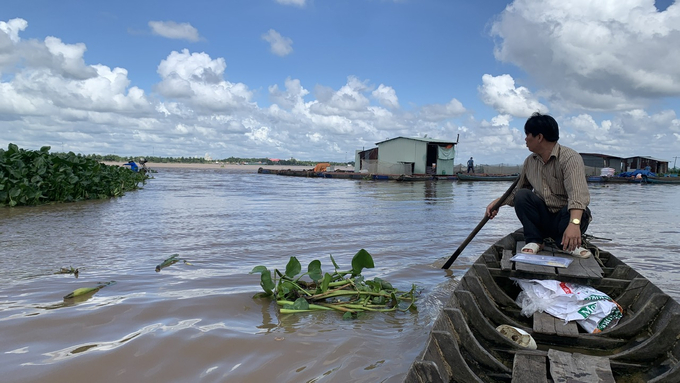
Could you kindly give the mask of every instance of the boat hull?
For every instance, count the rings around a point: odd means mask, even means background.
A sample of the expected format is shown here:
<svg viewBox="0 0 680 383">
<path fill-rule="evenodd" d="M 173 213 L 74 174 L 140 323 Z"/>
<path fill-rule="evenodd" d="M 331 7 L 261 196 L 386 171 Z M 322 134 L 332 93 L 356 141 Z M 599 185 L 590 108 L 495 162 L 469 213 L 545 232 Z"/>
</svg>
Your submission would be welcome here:
<svg viewBox="0 0 680 383">
<path fill-rule="evenodd" d="M 457 175 L 459 181 L 513 181 L 518 178 L 518 175 L 478 175 L 474 175 L 459 173 Z"/>
<path fill-rule="evenodd" d="M 680 342 L 680 305 L 651 282 L 610 253 L 591 247 L 602 263 L 600 275 L 562 275 L 558 267 L 556 279 L 571 282 L 577 281 L 606 293 L 623 308 L 623 316 L 617 325 L 596 334 L 587 333 L 580 329 L 562 325 L 562 320 L 555 321 L 550 332 L 543 327 L 547 314 L 537 314 L 526 318 L 515 301 L 521 289 L 509 278 L 514 277 L 532 278 L 531 271 L 520 274 L 515 265 L 509 267 L 507 260 L 525 240 L 520 230 L 503 238 L 484 252 L 463 277 L 435 322 L 424 350 L 409 369 L 405 382 L 502 382 L 538 380 L 543 381 L 569 381 L 569 374 L 559 362 L 564 359 L 588 364 L 574 373 L 587 375 L 590 367 L 595 381 L 656 382 L 680 382 Z M 537 350 L 527 350 L 500 334 L 496 329 L 499 325 L 510 325 L 525 331 L 532 336 L 537 345 Z"/>
</svg>

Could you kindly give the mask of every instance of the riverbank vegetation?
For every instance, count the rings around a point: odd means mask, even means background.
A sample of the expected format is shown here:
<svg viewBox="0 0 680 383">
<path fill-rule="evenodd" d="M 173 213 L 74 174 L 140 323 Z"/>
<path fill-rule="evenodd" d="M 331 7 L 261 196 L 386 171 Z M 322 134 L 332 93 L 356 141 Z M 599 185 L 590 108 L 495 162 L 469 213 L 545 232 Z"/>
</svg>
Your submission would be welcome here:
<svg viewBox="0 0 680 383">
<path fill-rule="evenodd" d="M 0 206 L 11 206 L 34 205 L 59 202 L 71 202 L 89 199 L 102 199 L 121 196 L 128 191 L 139 189 L 149 177 L 144 172 L 135 172 L 125 167 L 105 165 L 94 159 L 71 152 L 67 153 L 49 153 L 50 147 L 46 145 L 39 150 L 27 150 L 18 148 L 16 144 L 9 144 L 7 150 L 0 149 Z"/>
<path fill-rule="evenodd" d="M 144 159 L 150 163 L 184 163 L 201 164 L 220 163 L 224 164 L 273 165 L 308 166 L 314 167 L 318 163 L 323 162 L 327 162 L 334 166 L 340 166 L 348 164 L 354 165 L 354 161 L 344 162 L 314 161 L 301 161 L 294 158 L 286 159 L 280 159 L 258 158 L 257 157 L 249 158 L 231 157 L 223 159 L 207 159 L 200 157 L 171 157 L 143 156 Z M 104 155 L 91 154 L 84 157 L 89 158 L 99 161 L 116 162 L 138 161 L 141 157 L 121 156 L 108 154 Z"/>
</svg>

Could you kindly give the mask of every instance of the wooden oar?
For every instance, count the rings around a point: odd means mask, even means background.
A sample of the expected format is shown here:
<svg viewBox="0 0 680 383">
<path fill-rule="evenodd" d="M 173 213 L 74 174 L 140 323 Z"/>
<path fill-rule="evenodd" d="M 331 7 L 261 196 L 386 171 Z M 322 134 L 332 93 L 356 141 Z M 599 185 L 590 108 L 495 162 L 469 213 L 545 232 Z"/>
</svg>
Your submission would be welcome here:
<svg viewBox="0 0 680 383">
<path fill-rule="evenodd" d="M 452 255 L 446 262 L 442 267 L 442 269 L 448 269 L 452 264 L 456 260 L 460 254 L 469 243 L 483 227 L 489 219 L 485 211 L 484 217 L 481 221 L 470 234 L 460 246 Z M 498 201 L 493 207 L 492 210 L 498 210 L 507 197 L 510 195 L 518 183 L 520 177 L 518 177 L 501 197 Z"/>
</svg>

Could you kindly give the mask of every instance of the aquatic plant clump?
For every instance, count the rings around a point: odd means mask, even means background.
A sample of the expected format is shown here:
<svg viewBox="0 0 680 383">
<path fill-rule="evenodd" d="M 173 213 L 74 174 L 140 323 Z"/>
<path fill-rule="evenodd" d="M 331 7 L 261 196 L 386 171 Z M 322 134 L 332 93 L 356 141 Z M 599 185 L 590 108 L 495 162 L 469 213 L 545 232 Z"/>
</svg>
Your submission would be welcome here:
<svg viewBox="0 0 680 383">
<path fill-rule="evenodd" d="M 36 205 L 54 202 L 71 202 L 89 199 L 102 199 L 122 196 L 127 191 L 136 190 L 149 178 L 146 174 L 117 166 L 106 165 L 92 159 L 77 155 L 72 152 L 49 154 L 50 146 L 45 146 L 36 151 L 20 149 L 14 144 L 9 144 L 8 150 L 0 149 L 0 206 Z"/>
<path fill-rule="evenodd" d="M 359 313 L 372 311 L 377 312 L 416 310 L 415 301 L 415 283 L 408 292 L 397 290 L 388 282 L 376 277 L 372 280 L 365 280 L 361 273 L 364 268 L 374 268 L 372 256 L 362 248 L 352 259 L 352 269 L 341 272 L 331 254 L 330 258 L 335 268 L 334 273 L 322 273 L 320 260 L 314 260 L 308 265 L 307 272 L 301 274 L 302 266 L 296 257 L 291 257 L 283 273 L 276 268 L 273 273 L 264 266 L 256 266 L 249 274 L 260 273 L 262 278 L 260 284 L 265 293 L 258 293 L 254 298 L 270 297 L 276 300 L 281 313 L 295 313 L 322 310 L 333 310 L 342 312 L 345 319 L 355 318 Z M 302 280 L 306 275 L 311 281 Z"/>
</svg>

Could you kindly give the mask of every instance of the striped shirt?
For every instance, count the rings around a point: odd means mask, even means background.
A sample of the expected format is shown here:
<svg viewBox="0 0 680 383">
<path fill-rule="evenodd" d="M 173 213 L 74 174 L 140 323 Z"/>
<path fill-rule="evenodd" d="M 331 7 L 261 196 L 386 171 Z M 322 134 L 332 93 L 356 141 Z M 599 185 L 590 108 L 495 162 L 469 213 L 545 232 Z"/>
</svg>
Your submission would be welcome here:
<svg viewBox="0 0 680 383">
<path fill-rule="evenodd" d="M 540 155 L 533 153 L 526 158 L 523 167 L 518 184 L 509 197 L 502 204 L 514 206 L 514 197 L 517 190 L 521 188 L 532 189 L 545 203 L 550 212 L 555 213 L 567 205 L 569 210 L 574 209 L 585 210 L 591 200 L 586 180 L 584 163 L 581 156 L 574 150 L 556 143 L 547 162 L 545 164 Z"/>
</svg>

